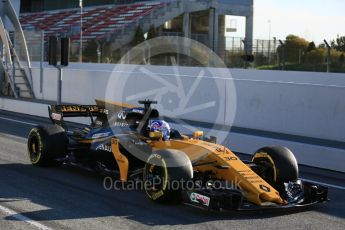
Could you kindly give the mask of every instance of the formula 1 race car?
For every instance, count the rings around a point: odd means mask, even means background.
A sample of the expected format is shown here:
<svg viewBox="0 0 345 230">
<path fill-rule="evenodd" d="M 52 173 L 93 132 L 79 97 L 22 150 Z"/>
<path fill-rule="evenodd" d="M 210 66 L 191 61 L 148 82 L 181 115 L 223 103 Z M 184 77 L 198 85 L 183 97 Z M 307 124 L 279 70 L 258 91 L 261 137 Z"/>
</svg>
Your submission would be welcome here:
<svg viewBox="0 0 345 230">
<path fill-rule="evenodd" d="M 147 100 L 138 102 L 144 106 L 140 107 L 125 104 L 96 100 L 97 105 L 53 105 L 49 107 L 49 115 L 53 125 L 41 125 L 32 129 L 28 137 L 28 152 L 32 164 L 36 166 L 55 166 L 65 164 L 70 164 L 94 170 L 118 178 L 123 184 L 138 178 L 143 182 L 145 192 L 150 199 L 157 202 L 183 202 L 190 205 L 209 210 L 246 210 L 270 208 L 287 208 L 304 206 L 328 201 L 328 188 L 300 180 L 297 162 L 292 152 L 288 148 L 277 146 L 260 148 L 253 156 L 251 161 L 243 161 L 226 147 L 216 143 L 216 139 L 203 137 L 203 131 L 197 131 L 189 135 L 182 134 L 177 130 L 171 129 L 168 123 L 160 119 L 159 112 L 151 106 L 157 102 Z M 79 128 L 71 129 L 63 119 L 67 117 L 89 117 L 92 124 Z"/>
</svg>

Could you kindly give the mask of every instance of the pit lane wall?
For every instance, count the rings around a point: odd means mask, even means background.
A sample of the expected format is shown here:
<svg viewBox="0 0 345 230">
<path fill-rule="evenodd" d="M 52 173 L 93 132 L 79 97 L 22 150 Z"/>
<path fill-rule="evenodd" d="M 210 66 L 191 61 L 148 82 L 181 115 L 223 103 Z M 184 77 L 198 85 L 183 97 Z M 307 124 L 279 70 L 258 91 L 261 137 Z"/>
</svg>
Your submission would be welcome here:
<svg viewBox="0 0 345 230">
<path fill-rule="evenodd" d="M 266 145 L 285 145 L 294 151 L 300 163 L 312 166 L 345 172 L 345 167 L 343 163 L 345 159 L 345 121 L 345 74 L 269 71 L 230 69 L 220 70 L 204 68 L 149 66 L 114 65 L 100 64 L 72 64 L 67 68 L 63 70 L 63 102 L 83 104 L 93 104 L 95 98 L 103 98 L 134 103 L 139 99 L 146 98 L 156 99 L 162 103 L 157 106 L 163 115 L 188 120 L 197 121 L 196 125 L 205 130 L 207 135 L 214 135 L 233 150 L 249 154 Z M 40 92 L 40 69 L 34 66 L 33 73 L 35 94 L 39 99 L 55 101 L 57 96 L 57 81 L 58 71 L 53 68 L 45 67 L 44 73 L 42 92 Z M 35 115 L 46 116 L 46 109 L 42 111 L 30 111 Z M 17 106 L 10 106 L 10 110 L 18 110 Z M 228 127 L 223 131 L 219 131 L 220 126 Z M 1 103 L 2 108 L 8 107 L 5 102 Z M 229 132 L 230 125 L 234 128 Z M 218 124 L 213 126 L 208 124 Z"/>
</svg>

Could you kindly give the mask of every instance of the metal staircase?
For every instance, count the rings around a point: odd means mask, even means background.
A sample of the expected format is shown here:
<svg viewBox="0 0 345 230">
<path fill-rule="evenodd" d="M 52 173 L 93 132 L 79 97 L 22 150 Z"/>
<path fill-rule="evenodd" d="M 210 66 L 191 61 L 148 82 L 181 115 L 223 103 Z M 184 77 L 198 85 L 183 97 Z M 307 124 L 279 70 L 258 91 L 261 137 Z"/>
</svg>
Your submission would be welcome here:
<svg viewBox="0 0 345 230">
<path fill-rule="evenodd" d="M 19 48 L 25 51 L 22 60 L 18 55 L 13 44 L 13 40 L 8 32 L 5 27 L 1 18 L 0 19 L 0 41 L 3 45 L 3 49 L 0 53 L 0 71 L 2 82 L 0 82 L 1 89 L 0 94 L 7 96 L 12 96 L 16 98 L 35 98 L 33 89 L 32 80 L 31 67 L 26 45 L 25 38 L 22 30 L 17 16 L 13 7 L 10 1 L 4 1 L 3 5 L 4 9 L 6 6 L 6 12 L 8 17 L 11 21 L 17 33 L 20 46 Z"/>
<path fill-rule="evenodd" d="M 13 84 L 16 91 L 18 97 L 27 98 L 35 98 L 32 85 L 30 79 L 31 81 L 31 73 L 26 72 L 31 70 L 27 68 L 24 68 L 11 41 L 11 39 L 9 39 L 10 50 L 12 58 L 12 67 L 10 73 L 9 71 L 9 75 L 13 80 Z"/>
<path fill-rule="evenodd" d="M 8 73 L 8 69 L 6 69 L 6 65 L 5 64 L 1 59 L 0 64 L 0 74 L 4 76 L 1 76 L 2 82 L 0 82 L 1 89 L 0 94 L 1 95 L 10 96 L 14 96 L 15 98 L 19 98 L 18 97 L 17 91 L 13 82 L 14 79 L 11 78 Z"/>
</svg>

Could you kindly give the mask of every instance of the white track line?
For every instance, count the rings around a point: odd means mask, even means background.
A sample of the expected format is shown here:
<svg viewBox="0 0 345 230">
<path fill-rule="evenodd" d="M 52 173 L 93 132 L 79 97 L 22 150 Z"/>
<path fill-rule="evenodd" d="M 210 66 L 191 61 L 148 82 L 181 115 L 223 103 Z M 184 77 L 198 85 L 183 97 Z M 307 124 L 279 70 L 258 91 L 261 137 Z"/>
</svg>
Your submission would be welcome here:
<svg viewBox="0 0 345 230">
<path fill-rule="evenodd" d="M 317 184 L 322 185 L 328 187 L 334 188 L 342 190 L 345 190 L 345 187 L 336 185 L 334 185 L 326 183 L 315 181 L 307 179 L 301 179 L 304 181 Z"/>
<path fill-rule="evenodd" d="M 31 225 L 37 228 L 37 229 L 44 230 L 52 230 L 52 229 L 42 224 L 27 217 L 20 214 L 15 211 L 1 205 L 0 206 L 0 211 L 4 212 L 6 214 L 11 216 L 17 220 L 22 221 Z"/>
<path fill-rule="evenodd" d="M 36 126 L 39 124 L 34 123 L 21 121 L 13 119 L 2 117 L 0 115 L 0 119 L 14 122 L 28 125 L 32 126 Z"/>
</svg>

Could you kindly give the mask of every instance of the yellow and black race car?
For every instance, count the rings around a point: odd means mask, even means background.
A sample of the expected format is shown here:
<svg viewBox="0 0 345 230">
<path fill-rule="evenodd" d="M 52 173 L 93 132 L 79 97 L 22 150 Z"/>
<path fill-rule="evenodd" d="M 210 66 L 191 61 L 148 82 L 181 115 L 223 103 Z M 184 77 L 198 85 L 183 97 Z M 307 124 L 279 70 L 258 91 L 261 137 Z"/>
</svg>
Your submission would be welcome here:
<svg viewBox="0 0 345 230">
<path fill-rule="evenodd" d="M 271 208 L 287 208 L 305 206 L 328 201 L 328 189 L 320 185 L 308 183 L 299 179 L 298 164 L 292 152 L 287 148 L 278 146 L 261 148 L 253 156 L 251 161 L 243 161 L 226 147 L 216 143 L 215 138 L 205 138 L 201 130 L 188 135 L 182 134 L 177 130 L 171 129 L 168 123 L 160 119 L 159 112 L 150 105 L 157 103 L 149 100 L 139 102 L 143 107 L 96 100 L 97 105 L 88 106 L 82 105 L 55 105 L 49 107 L 49 115 L 53 124 L 33 128 L 28 137 L 28 152 L 32 164 L 38 166 L 55 166 L 63 164 L 69 164 L 76 165 L 110 175 L 124 183 L 140 178 L 143 183 L 145 192 L 150 199 L 157 202 L 183 202 L 190 205 L 211 210 L 239 210 Z M 64 117 L 90 117 L 90 125 L 80 128 L 71 129 L 64 121 Z"/>
</svg>

